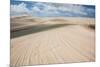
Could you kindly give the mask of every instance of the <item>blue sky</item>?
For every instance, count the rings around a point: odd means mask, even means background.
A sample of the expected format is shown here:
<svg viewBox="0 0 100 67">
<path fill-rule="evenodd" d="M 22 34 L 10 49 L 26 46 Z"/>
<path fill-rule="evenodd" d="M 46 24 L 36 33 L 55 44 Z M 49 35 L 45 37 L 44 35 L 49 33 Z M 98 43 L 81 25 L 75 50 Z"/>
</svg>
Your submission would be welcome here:
<svg viewBox="0 0 100 67">
<path fill-rule="evenodd" d="M 18 1 L 12 0 L 11 1 L 11 16 L 22 15 L 29 15 L 39 17 L 93 17 L 94 19 L 95 15 L 95 6 L 91 5 L 86 5 L 72 4 L 68 4 L 54 3 L 39 2 L 31 1 L 20 1 L 16 0 Z"/>
</svg>

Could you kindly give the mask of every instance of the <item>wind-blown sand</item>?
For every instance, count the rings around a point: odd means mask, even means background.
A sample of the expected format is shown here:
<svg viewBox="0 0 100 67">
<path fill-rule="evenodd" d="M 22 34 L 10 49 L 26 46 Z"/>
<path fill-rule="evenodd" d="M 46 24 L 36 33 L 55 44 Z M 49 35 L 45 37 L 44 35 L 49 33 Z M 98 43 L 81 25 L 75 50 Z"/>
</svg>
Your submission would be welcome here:
<svg viewBox="0 0 100 67">
<path fill-rule="evenodd" d="M 95 24 L 95 22 L 93 18 L 92 19 L 90 18 L 46 18 L 40 19 L 42 18 L 25 17 L 19 17 L 15 18 L 11 18 L 11 64 L 12 66 L 27 65 L 47 64 L 65 63 L 81 62 L 94 61 L 95 61 L 95 33 L 94 29 L 88 28 L 92 25 L 93 27 Z M 29 20 L 25 20 L 25 19 L 29 19 Z M 18 19 L 19 18 L 21 19 Z M 31 21 L 30 19 L 31 18 Z M 21 33 L 23 34 L 20 34 Z"/>
</svg>

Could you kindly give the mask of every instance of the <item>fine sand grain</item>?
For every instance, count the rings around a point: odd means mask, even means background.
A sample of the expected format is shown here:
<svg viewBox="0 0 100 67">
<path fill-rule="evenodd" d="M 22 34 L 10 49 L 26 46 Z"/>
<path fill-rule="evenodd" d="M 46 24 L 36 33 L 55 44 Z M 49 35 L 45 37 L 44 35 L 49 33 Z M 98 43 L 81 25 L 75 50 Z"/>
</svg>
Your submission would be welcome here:
<svg viewBox="0 0 100 67">
<path fill-rule="evenodd" d="M 94 29 L 89 28 L 87 27 L 88 25 L 92 25 L 92 27 L 95 23 L 94 24 L 94 19 L 83 19 L 77 18 L 76 20 L 72 18 L 74 20 L 69 19 L 69 18 L 62 20 L 62 19 L 58 21 L 58 19 L 44 18 L 46 19 L 38 20 L 37 19 L 33 22 L 32 18 L 31 21 L 29 25 L 26 24 L 29 24 L 25 21 L 22 22 L 21 25 L 19 25 L 15 27 L 14 28 L 13 24 L 17 23 L 18 24 L 20 23 L 16 21 L 15 23 L 13 22 L 11 22 L 12 26 L 10 27 L 14 29 L 10 29 L 12 30 L 15 30 L 10 33 L 13 35 L 18 35 L 15 37 L 13 36 L 11 39 L 11 65 L 12 67 L 17 66 L 29 65 L 46 64 L 50 64 L 65 63 L 82 62 L 88 62 L 95 61 L 95 33 Z M 25 29 L 24 33 L 29 32 L 26 34 L 21 34 L 23 35 L 17 34 L 24 30 L 21 28 L 24 27 Z M 27 30 L 27 27 L 31 25 L 36 26 L 32 28 L 29 27 Z M 15 18 L 11 20 L 14 21 L 15 21 Z M 16 32 L 16 29 L 19 27 L 19 28 Z M 17 20 L 20 21 L 21 23 L 21 20 Z M 25 26 L 22 25 L 25 24 Z M 58 26 L 59 25 L 61 25 L 62 26 Z M 66 24 L 64 25 L 61 24 Z M 38 30 L 40 31 L 35 31 Z M 85 26 L 86 24 L 87 26 Z M 32 31 L 34 32 L 31 32 Z M 14 33 L 15 32 L 17 33 Z"/>
</svg>

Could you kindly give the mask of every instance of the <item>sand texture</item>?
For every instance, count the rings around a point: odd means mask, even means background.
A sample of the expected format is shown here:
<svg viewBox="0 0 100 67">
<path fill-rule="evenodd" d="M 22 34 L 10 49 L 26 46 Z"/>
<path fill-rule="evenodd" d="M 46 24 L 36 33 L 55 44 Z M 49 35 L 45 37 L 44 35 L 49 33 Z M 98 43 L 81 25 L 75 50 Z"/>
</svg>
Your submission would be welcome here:
<svg viewBox="0 0 100 67">
<path fill-rule="evenodd" d="M 88 62 L 95 61 L 95 31 L 94 27 L 92 28 L 89 26 L 94 26 L 95 24 L 95 20 L 92 18 L 65 18 L 61 17 L 57 18 L 46 18 L 40 19 L 42 18 L 24 17 L 15 17 L 11 18 L 11 66 L 18 66 L 29 65 L 46 64 L 50 64 L 65 63 L 82 62 Z"/>
</svg>

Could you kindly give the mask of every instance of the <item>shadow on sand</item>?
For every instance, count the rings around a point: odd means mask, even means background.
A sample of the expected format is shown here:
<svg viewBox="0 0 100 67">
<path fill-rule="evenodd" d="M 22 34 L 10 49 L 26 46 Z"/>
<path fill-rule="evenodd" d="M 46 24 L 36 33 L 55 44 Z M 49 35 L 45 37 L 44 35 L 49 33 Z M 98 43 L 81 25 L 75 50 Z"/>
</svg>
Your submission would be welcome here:
<svg viewBox="0 0 100 67">
<path fill-rule="evenodd" d="M 51 25 L 45 24 L 39 24 L 41 25 L 37 25 L 29 27 L 22 29 L 14 31 L 11 31 L 11 38 L 13 38 L 26 35 L 39 32 L 46 31 L 51 29 L 55 29 L 56 28 L 66 26 L 70 24 L 49 24 Z"/>
</svg>

